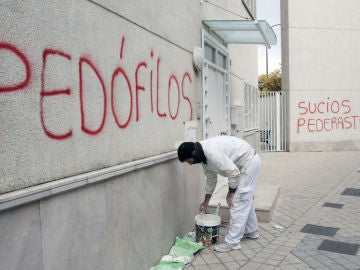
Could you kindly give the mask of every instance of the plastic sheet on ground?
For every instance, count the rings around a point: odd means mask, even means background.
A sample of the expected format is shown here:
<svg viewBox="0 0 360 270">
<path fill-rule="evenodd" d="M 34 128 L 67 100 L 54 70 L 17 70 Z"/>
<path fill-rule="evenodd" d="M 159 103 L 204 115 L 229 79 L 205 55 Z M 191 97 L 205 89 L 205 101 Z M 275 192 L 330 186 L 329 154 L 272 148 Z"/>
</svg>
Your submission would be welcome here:
<svg viewBox="0 0 360 270">
<path fill-rule="evenodd" d="M 190 263 L 193 259 L 195 253 L 204 248 L 204 246 L 200 243 L 195 242 L 194 236 L 193 232 L 186 234 L 182 239 L 177 237 L 174 245 L 172 246 L 168 255 L 163 256 L 158 264 L 149 270 L 182 270 L 186 264 Z"/>
</svg>

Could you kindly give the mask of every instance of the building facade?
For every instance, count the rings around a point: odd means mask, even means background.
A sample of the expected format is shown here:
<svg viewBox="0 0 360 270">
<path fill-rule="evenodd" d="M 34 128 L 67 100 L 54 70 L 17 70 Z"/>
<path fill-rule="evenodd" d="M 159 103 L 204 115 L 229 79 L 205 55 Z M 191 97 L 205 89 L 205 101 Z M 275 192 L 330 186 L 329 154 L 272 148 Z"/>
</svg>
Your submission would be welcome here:
<svg viewBox="0 0 360 270">
<path fill-rule="evenodd" d="M 360 150 L 360 82 L 357 75 L 360 68 L 360 54 L 357 48 L 360 41 L 360 23 L 356 15 L 360 9 L 360 2 L 355 0 L 343 1 L 335 1 L 331 0 L 323 1 L 300 1 L 282 0 L 281 4 L 282 24 L 282 59 L 283 89 L 289 92 L 289 116 L 288 129 L 289 139 L 288 143 L 290 151 L 327 151 Z"/>
<path fill-rule="evenodd" d="M 216 135 L 227 134 L 243 137 L 257 148 L 259 139 L 257 121 L 254 115 L 256 102 L 251 99 L 257 86 L 257 48 L 252 41 L 226 42 L 211 30 L 211 20 L 255 21 L 255 1 L 192 1 L 173 1 L 51 0 L 47 1 L 2 1 L 0 8 L 1 23 L 0 28 L 0 221 L 0 260 L 2 269 L 147 269 L 156 263 L 162 255 L 167 254 L 175 238 L 193 229 L 195 216 L 203 196 L 204 183 L 201 168 L 191 168 L 177 161 L 176 145 L 183 140 L 199 140 Z"/>
</svg>

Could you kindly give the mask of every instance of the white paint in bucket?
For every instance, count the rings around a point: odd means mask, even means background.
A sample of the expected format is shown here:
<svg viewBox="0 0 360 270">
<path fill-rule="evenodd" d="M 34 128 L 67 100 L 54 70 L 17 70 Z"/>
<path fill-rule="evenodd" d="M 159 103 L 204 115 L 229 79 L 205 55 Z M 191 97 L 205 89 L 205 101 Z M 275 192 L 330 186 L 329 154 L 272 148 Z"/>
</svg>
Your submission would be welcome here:
<svg viewBox="0 0 360 270">
<path fill-rule="evenodd" d="M 195 217 L 195 222 L 197 225 L 210 227 L 217 226 L 221 224 L 221 220 L 220 216 L 212 214 L 200 214 Z"/>
<path fill-rule="evenodd" d="M 206 246 L 210 246 L 213 244 L 217 242 L 218 234 L 218 227 L 221 223 L 221 219 L 220 216 L 211 214 L 200 214 L 202 215 L 198 215 L 195 217 L 196 229 L 196 239 L 201 242 Z"/>
</svg>

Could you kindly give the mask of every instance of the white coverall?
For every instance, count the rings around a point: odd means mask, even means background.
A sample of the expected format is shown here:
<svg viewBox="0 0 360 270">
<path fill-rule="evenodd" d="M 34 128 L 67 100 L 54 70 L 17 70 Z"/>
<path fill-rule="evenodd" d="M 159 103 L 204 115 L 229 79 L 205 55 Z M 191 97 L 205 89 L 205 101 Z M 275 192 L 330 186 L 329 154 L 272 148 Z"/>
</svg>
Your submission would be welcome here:
<svg viewBox="0 0 360 270">
<path fill-rule="evenodd" d="M 206 178 L 206 186 L 205 188 L 206 194 L 212 194 L 216 186 L 217 180 L 217 173 L 228 178 L 229 187 L 233 189 L 237 187 L 233 200 L 233 205 L 230 209 L 231 216 L 230 221 L 229 231 L 225 238 L 225 242 L 232 244 L 238 243 L 245 234 L 252 233 L 258 230 L 258 224 L 253 203 L 254 192 L 260 172 L 261 161 L 259 157 L 248 143 L 241 139 L 236 137 L 226 136 L 218 136 L 200 142 L 206 158 L 207 164 L 202 164 Z"/>
</svg>

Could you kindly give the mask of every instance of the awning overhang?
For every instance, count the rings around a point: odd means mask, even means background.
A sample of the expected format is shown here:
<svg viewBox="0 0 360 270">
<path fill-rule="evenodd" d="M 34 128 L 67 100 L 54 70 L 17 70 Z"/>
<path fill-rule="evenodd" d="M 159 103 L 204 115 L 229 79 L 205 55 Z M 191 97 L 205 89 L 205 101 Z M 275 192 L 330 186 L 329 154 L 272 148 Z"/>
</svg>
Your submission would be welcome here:
<svg viewBox="0 0 360 270">
<path fill-rule="evenodd" d="M 257 20 L 253 21 L 243 20 L 204 20 L 203 23 L 208 29 L 208 31 L 213 33 L 221 39 L 222 39 L 224 43 L 229 44 L 235 43 L 236 44 L 263 44 L 269 48 L 273 45 L 277 45 L 277 38 L 275 33 L 270 25 L 264 20 Z"/>
</svg>

